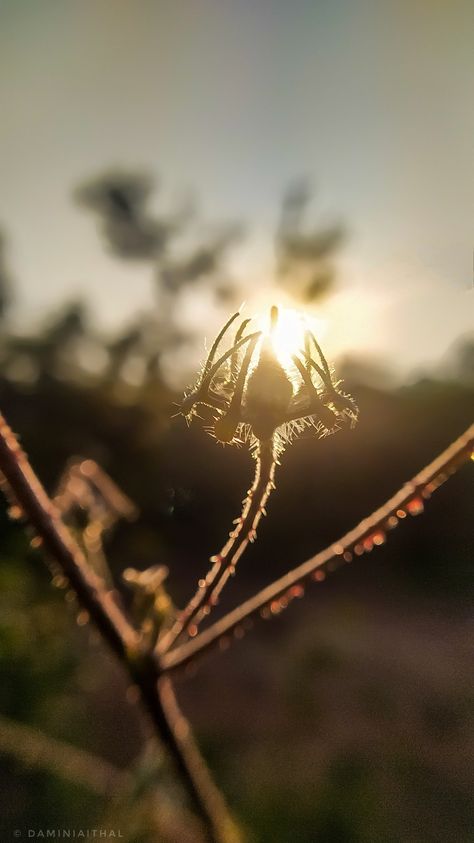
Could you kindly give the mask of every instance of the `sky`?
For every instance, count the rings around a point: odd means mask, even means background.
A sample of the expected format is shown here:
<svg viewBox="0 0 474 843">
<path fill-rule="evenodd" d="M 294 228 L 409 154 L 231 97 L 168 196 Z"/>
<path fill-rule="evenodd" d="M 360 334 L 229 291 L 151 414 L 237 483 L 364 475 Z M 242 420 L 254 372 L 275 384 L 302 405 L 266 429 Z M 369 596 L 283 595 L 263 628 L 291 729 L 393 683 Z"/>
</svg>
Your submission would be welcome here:
<svg viewBox="0 0 474 843">
<path fill-rule="evenodd" d="M 9 262 L 18 285 L 17 325 L 26 326 L 63 302 L 81 296 L 90 301 L 97 326 L 113 331 L 133 313 L 153 306 L 153 283 L 149 266 L 121 262 L 106 253 L 92 218 L 70 199 L 78 183 L 112 166 L 149 170 L 163 186 L 163 196 L 171 203 L 192 190 L 207 221 L 242 219 L 252 234 L 234 264 L 250 286 L 272 278 L 271 239 L 283 190 L 296 177 L 307 176 L 316 187 L 318 220 L 344 222 L 350 235 L 338 261 L 341 285 L 323 309 L 331 352 L 374 353 L 404 370 L 439 360 L 456 339 L 474 328 L 473 237 L 474 203 L 474 6 L 470 0 L 292 0 L 41 0 L 0 0 L 0 226 L 9 236 Z"/>
</svg>

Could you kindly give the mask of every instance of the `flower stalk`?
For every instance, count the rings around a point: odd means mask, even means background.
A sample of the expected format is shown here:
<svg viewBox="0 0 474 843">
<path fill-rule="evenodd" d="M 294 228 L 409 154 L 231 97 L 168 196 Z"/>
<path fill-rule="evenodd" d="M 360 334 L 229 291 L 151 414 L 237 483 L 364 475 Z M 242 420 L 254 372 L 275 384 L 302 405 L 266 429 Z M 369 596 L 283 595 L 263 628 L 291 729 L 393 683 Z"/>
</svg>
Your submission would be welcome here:
<svg viewBox="0 0 474 843">
<path fill-rule="evenodd" d="M 221 342 L 239 314 L 233 314 L 221 330 L 213 344 L 197 384 L 183 402 L 182 412 L 189 420 L 203 404 L 213 413 L 212 435 L 223 444 L 248 440 L 257 460 L 254 481 L 243 503 L 243 509 L 224 547 L 211 558 L 211 568 L 205 576 L 199 579 L 197 588 L 190 600 L 158 642 L 156 651 L 161 654 L 168 652 L 184 634 L 195 637 L 203 620 L 211 613 L 249 542 L 254 541 L 258 524 L 265 511 L 265 504 L 274 486 L 275 467 L 279 456 L 292 437 L 306 427 L 314 427 L 321 435 L 334 431 L 340 422 L 348 418 L 353 422 L 357 419 L 357 410 L 351 398 L 341 393 L 316 338 L 308 329 L 301 336 L 302 347 L 295 349 L 292 366 L 286 368 L 278 359 L 277 338 L 280 316 L 278 308 L 274 306 L 270 309 L 268 330 L 244 334 L 251 320 L 245 319 L 238 328 L 232 345 L 215 361 Z M 313 347 L 319 362 L 313 359 Z"/>
<path fill-rule="evenodd" d="M 188 631 L 192 638 L 197 634 L 199 625 L 217 603 L 220 595 L 229 578 L 234 575 L 237 564 L 249 542 L 255 541 L 257 528 L 261 518 L 265 513 L 265 505 L 271 492 L 275 488 L 274 479 L 276 464 L 275 443 L 273 437 L 268 440 L 260 441 L 256 447 L 256 463 L 254 481 L 244 500 L 242 512 L 235 522 L 235 527 L 230 533 L 227 542 L 217 554 L 210 559 L 212 565 L 206 577 L 200 580 L 196 592 L 170 629 L 159 641 L 158 652 L 163 653 L 170 649 L 182 634 Z"/>
</svg>

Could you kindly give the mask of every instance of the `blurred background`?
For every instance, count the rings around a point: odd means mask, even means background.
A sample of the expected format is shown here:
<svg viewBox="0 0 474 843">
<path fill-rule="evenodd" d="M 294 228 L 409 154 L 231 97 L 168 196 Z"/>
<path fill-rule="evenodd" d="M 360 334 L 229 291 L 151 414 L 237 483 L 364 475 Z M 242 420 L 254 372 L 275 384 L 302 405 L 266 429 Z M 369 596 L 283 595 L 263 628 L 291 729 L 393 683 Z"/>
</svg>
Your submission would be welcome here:
<svg viewBox="0 0 474 843">
<path fill-rule="evenodd" d="M 209 556 L 221 546 L 251 478 L 253 463 L 245 449 L 220 449 L 200 427 L 173 416 L 217 329 L 245 300 L 247 316 L 274 302 L 311 313 L 324 349 L 360 407 L 359 425 L 322 441 L 306 434 L 285 453 L 268 515 L 222 603 L 222 612 L 335 539 L 376 507 L 470 424 L 474 408 L 472 233 L 473 191 L 472 4 L 467 2 L 266 2 L 168 1 L 35 3 L 1 0 L 0 267 L 0 405 L 51 494 L 71 456 L 95 459 L 141 511 L 135 523 L 120 522 L 106 536 L 106 551 L 118 586 L 125 567 L 169 566 L 169 591 L 179 606 L 187 599 Z M 472 679 L 472 473 L 465 467 L 436 494 L 421 518 L 409 519 L 384 547 L 335 573 L 279 618 L 262 624 L 224 654 L 213 654 L 178 685 L 179 698 L 194 725 L 206 758 L 251 842 L 385 843 L 471 841 L 474 690 Z M 186 840 L 187 829 L 175 826 L 182 797 L 159 753 L 151 753 L 145 729 L 117 667 L 52 582 L 38 552 L 0 504 L 0 762 L 4 784 L 0 801 L 5 840 L 14 828 L 112 826 L 129 841 Z M 151 802 L 157 783 L 165 794 L 171 820 L 156 827 Z M 127 768 L 134 772 L 118 802 L 111 801 L 111 778 Z"/>
</svg>

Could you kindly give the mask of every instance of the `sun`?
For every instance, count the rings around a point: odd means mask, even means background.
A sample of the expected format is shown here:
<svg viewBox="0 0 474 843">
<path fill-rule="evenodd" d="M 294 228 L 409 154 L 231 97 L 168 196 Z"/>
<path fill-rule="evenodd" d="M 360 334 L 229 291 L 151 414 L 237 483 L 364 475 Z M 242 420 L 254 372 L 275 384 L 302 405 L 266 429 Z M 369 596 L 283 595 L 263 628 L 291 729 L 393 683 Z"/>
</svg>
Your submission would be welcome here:
<svg viewBox="0 0 474 843">
<path fill-rule="evenodd" d="M 320 338 L 324 335 L 326 326 L 324 319 L 318 319 L 291 308 L 278 305 L 278 319 L 275 325 L 271 324 L 270 311 L 261 317 L 258 327 L 270 341 L 276 357 L 282 366 L 286 369 L 293 367 L 293 357 L 305 347 L 306 332 L 310 330 Z"/>
</svg>

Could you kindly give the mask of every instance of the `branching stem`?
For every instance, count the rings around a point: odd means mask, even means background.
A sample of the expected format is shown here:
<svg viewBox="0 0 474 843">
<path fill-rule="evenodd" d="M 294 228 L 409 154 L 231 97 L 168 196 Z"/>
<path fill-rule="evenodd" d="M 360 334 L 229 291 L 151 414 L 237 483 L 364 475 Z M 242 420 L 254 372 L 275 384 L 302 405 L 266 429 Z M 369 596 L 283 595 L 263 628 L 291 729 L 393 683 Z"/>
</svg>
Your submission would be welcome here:
<svg viewBox="0 0 474 843">
<path fill-rule="evenodd" d="M 211 778 L 191 734 L 190 727 L 178 708 L 170 680 L 162 675 L 161 668 L 153 654 L 144 649 L 140 637 L 125 615 L 114 592 L 106 590 L 102 581 L 88 566 L 85 557 L 60 519 L 59 514 L 34 473 L 14 434 L 0 414 L 0 477 L 5 490 L 17 512 L 25 517 L 39 538 L 52 566 L 66 578 L 80 605 L 88 614 L 91 621 L 126 670 L 139 691 L 141 700 L 148 712 L 158 735 L 173 761 L 193 807 L 202 824 L 210 843 L 237 843 L 239 835 L 225 805 L 223 798 Z"/>
<path fill-rule="evenodd" d="M 179 646 L 162 656 L 162 669 L 168 673 L 181 668 L 192 662 L 205 651 L 222 641 L 228 642 L 231 635 L 240 631 L 239 638 L 252 626 L 254 617 L 271 617 L 277 615 L 295 598 L 303 595 L 305 582 L 323 579 L 326 572 L 353 558 L 353 553 L 358 556 L 385 542 L 387 533 L 410 514 L 417 514 L 423 510 L 424 502 L 463 464 L 474 454 L 474 424 L 459 438 L 384 504 L 336 542 L 298 566 L 262 590 L 201 633 L 194 639 Z"/>
</svg>

